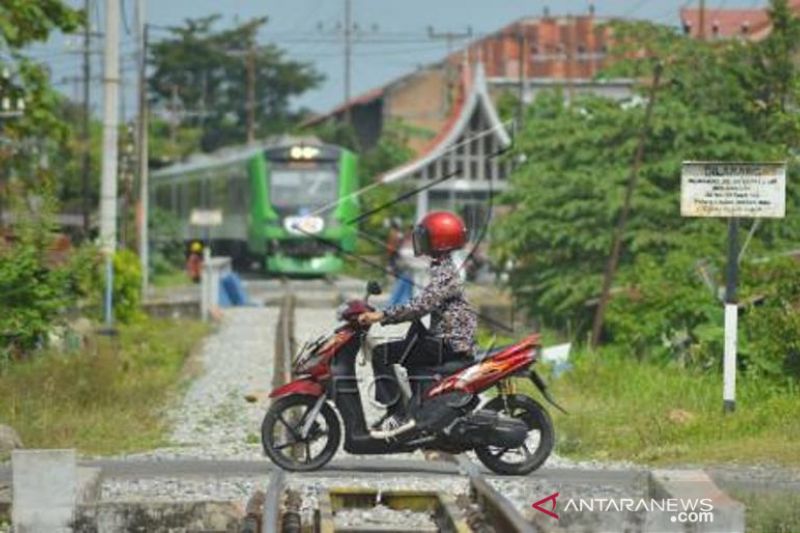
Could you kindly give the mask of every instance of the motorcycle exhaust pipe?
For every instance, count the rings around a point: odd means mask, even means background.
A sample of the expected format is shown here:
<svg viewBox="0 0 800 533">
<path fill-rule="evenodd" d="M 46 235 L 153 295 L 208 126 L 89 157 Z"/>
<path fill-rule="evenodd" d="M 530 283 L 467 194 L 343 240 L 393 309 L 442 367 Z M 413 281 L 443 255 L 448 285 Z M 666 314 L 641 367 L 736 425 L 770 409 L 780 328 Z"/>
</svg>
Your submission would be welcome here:
<svg viewBox="0 0 800 533">
<path fill-rule="evenodd" d="M 554 406 L 558 410 L 565 414 L 569 414 L 565 409 L 560 406 L 550 394 L 547 389 L 547 386 L 541 376 L 537 373 L 535 369 L 530 369 L 529 377 L 534 384 L 540 391 L 547 402 Z"/>
</svg>

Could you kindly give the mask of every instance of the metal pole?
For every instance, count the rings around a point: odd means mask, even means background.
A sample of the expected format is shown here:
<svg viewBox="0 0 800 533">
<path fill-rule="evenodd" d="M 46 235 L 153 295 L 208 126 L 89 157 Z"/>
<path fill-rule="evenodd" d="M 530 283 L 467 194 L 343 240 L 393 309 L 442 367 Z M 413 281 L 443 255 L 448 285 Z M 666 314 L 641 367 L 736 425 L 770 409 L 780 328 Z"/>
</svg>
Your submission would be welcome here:
<svg viewBox="0 0 800 533">
<path fill-rule="evenodd" d="M 139 93 L 137 133 L 138 138 L 139 192 L 139 254 L 142 278 L 142 299 L 146 296 L 149 283 L 149 172 L 148 163 L 149 157 L 148 134 L 148 110 L 146 70 L 148 39 L 148 28 L 146 23 L 145 0 L 138 0 L 137 5 L 137 14 L 140 40 L 139 74 L 138 89 Z"/>
<path fill-rule="evenodd" d="M 351 91 L 351 64 L 352 42 L 351 0 L 345 0 L 344 31 L 344 97 L 346 117 L 347 124 L 351 124 L 351 112 L 349 103 Z"/>
<path fill-rule="evenodd" d="M 723 383 L 723 412 L 733 412 L 735 408 L 735 395 L 737 348 L 738 305 L 737 300 L 738 265 L 738 219 L 733 217 L 728 220 L 728 250 L 724 316 L 725 329 L 724 338 Z"/>
<path fill-rule="evenodd" d="M 83 39 L 83 109 L 82 138 L 83 143 L 81 189 L 82 200 L 81 204 L 83 233 L 85 240 L 89 238 L 91 228 L 90 215 L 91 209 L 89 196 L 90 192 L 91 152 L 90 116 L 91 112 L 90 94 L 91 72 L 91 26 L 90 22 L 91 16 L 91 0 L 84 0 L 84 7 L 86 18 Z"/>
<path fill-rule="evenodd" d="M 106 258 L 106 299 L 105 320 L 109 327 L 113 322 L 112 302 L 113 288 L 113 266 L 112 261 L 116 246 L 117 230 L 117 207 L 118 107 L 119 73 L 119 16 L 120 0 L 106 0 L 106 19 L 103 80 L 104 86 L 103 149 L 100 213 L 100 243 Z"/>
<path fill-rule="evenodd" d="M 246 57 L 247 85 L 246 89 L 247 121 L 246 143 L 251 144 L 255 142 L 255 117 L 256 97 L 255 93 L 256 75 L 256 53 L 254 40 L 256 36 L 252 35 Z"/>
<path fill-rule="evenodd" d="M 614 234 L 612 242 L 612 247 L 608 262 L 606 266 L 601 293 L 594 319 L 591 340 L 591 347 L 598 347 L 601 336 L 605 310 L 610 296 L 610 292 L 620 255 L 622 240 L 639 171 L 644 154 L 644 149 L 662 70 L 661 63 L 656 63 L 653 80 L 645 113 L 644 121 L 639 136 L 638 144 L 626 190 L 623 206 Z"/>
</svg>

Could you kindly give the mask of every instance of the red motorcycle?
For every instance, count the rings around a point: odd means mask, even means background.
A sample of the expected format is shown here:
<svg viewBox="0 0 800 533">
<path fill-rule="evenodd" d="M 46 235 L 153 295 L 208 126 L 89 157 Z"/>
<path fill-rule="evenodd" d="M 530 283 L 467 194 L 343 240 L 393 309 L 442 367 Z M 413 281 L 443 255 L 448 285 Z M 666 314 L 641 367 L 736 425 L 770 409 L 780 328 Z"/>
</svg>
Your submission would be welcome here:
<svg viewBox="0 0 800 533">
<path fill-rule="evenodd" d="M 407 409 L 415 423 L 413 429 L 396 436 L 377 438 L 368 430 L 355 373 L 356 358 L 370 327 L 358 324 L 358 315 L 375 309 L 368 303 L 369 295 L 382 292 L 377 282 L 368 282 L 366 298 L 348 302 L 339 309 L 337 317 L 344 322 L 334 333 L 305 345 L 293 363 L 293 381 L 272 391 L 269 396 L 274 399 L 262 422 L 262 442 L 265 453 L 278 466 L 290 471 L 308 471 L 317 469 L 329 462 L 339 448 L 342 432 L 340 418 L 345 429 L 344 450 L 352 454 L 383 454 L 409 452 L 419 449 L 458 453 L 473 450 L 482 463 L 498 474 L 526 474 L 540 467 L 550 454 L 554 444 L 554 431 L 550 416 L 540 403 L 526 395 L 517 394 L 511 378 L 520 376 L 529 378 L 552 406 L 564 411 L 550 396 L 541 377 L 531 367 L 536 362 L 540 346 L 539 336 L 534 334 L 514 344 L 493 350 L 480 360 L 453 361 L 425 369 L 414 369 L 414 392 L 403 394 Z M 498 393 L 482 406 L 479 394 L 495 386 Z"/>
</svg>

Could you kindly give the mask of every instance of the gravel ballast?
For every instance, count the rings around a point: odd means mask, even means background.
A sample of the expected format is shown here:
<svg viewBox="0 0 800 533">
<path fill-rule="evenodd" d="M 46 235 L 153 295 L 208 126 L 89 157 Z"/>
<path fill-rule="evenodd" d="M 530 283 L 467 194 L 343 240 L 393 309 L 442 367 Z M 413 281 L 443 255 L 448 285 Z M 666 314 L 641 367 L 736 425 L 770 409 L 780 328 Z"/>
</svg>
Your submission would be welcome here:
<svg viewBox="0 0 800 533">
<path fill-rule="evenodd" d="M 244 395 L 258 391 L 269 391 L 272 386 L 273 360 L 275 325 L 280 311 L 277 307 L 243 307 L 225 309 L 219 329 L 205 340 L 199 354 L 201 373 L 191 384 L 181 400 L 168 414 L 171 427 L 170 446 L 130 457 L 166 459 L 183 458 L 218 459 L 258 459 L 263 457 L 260 441 L 260 426 L 267 405 L 245 402 Z"/>
</svg>

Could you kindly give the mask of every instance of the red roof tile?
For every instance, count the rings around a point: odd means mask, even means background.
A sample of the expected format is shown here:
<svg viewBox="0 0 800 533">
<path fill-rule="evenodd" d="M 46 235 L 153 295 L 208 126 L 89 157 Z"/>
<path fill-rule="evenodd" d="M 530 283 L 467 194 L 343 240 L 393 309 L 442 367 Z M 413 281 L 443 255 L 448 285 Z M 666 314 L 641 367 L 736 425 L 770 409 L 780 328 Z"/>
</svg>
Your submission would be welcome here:
<svg viewBox="0 0 800 533">
<path fill-rule="evenodd" d="M 704 16 L 704 34 L 706 39 L 719 38 L 728 38 L 740 36 L 753 40 L 760 40 L 768 35 L 770 28 L 769 16 L 766 8 L 759 9 L 706 9 Z M 680 12 L 681 22 L 685 30 L 693 37 L 701 36 L 700 25 L 700 10 L 696 8 L 682 8 Z M 800 12 L 800 0 L 791 0 L 789 4 L 793 10 Z"/>
</svg>

